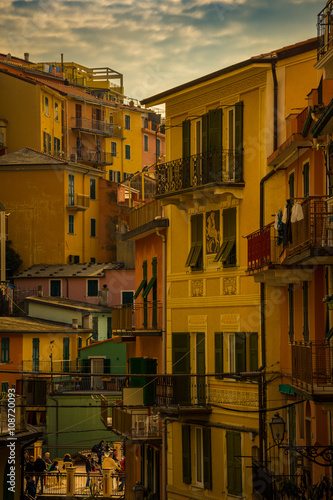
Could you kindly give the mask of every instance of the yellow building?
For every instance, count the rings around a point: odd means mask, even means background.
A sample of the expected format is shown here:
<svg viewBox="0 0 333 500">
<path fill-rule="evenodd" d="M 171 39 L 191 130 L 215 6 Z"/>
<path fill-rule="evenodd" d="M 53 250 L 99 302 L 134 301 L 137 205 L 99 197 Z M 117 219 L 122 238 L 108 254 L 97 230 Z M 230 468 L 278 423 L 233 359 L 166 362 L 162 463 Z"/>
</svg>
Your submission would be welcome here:
<svg viewBox="0 0 333 500">
<path fill-rule="evenodd" d="M 166 341 L 167 373 L 175 376 L 165 380 L 159 390 L 162 396 L 159 401 L 167 426 L 167 478 L 163 498 L 178 499 L 252 498 L 251 457 L 264 460 L 266 414 L 279 403 L 278 381 L 274 381 L 274 372 L 279 361 L 279 327 L 273 332 L 267 330 L 261 314 L 265 303 L 271 304 L 270 321 L 279 320 L 279 306 L 274 307 L 274 289 L 268 290 L 266 297 L 262 287 L 246 275 L 248 264 L 246 235 L 257 228 L 260 217 L 261 181 L 268 172 L 266 157 L 276 149 L 276 142 L 286 139 L 285 118 L 295 108 L 304 108 L 306 101 L 300 89 L 316 86 L 316 73 L 313 68 L 316 55 L 316 40 L 310 40 L 275 52 L 252 58 L 157 95 L 143 101 L 145 105 L 166 104 L 167 163 L 158 166 L 157 197 L 165 207 L 165 215 L 170 221 L 167 240 L 167 292 Z M 282 195 L 277 189 L 264 204 L 265 213 Z"/>
<path fill-rule="evenodd" d="M 35 263 L 54 264 L 75 262 L 80 263 L 98 261 L 99 243 L 99 219 L 98 184 L 103 174 L 101 170 L 76 163 L 51 157 L 28 148 L 23 149 L 0 157 L 0 198 L 8 214 L 8 239 L 13 248 L 19 253 L 23 262 L 22 267 L 29 267 Z"/>
</svg>

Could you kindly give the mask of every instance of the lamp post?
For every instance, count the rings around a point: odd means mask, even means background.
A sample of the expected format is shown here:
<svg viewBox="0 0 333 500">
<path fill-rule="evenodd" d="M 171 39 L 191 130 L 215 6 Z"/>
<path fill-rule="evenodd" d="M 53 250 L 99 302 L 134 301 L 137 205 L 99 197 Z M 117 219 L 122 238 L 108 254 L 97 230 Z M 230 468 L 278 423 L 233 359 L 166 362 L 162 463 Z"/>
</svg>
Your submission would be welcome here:
<svg viewBox="0 0 333 500">
<path fill-rule="evenodd" d="M 279 447 L 283 441 L 285 432 L 286 424 L 284 420 L 279 414 L 280 413 L 276 412 L 269 423 L 271 430 L 273 440 L 275 444 Z"/>
</svg>

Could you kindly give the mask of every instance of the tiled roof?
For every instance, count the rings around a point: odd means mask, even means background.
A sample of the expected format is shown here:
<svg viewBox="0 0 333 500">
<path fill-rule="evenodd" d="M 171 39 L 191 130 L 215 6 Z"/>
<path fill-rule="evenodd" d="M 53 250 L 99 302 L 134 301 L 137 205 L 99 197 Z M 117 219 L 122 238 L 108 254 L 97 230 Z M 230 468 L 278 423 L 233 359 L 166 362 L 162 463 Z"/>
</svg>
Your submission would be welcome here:
<svg viewBox="0 0 333 500">
<path fill-rule="evenodd" d="M 9 153 L 0 157 L 0 165 L 53 165 L 68 164 L 69 162 L 65 160 L 56 158 L 50 155 L 38 151 L 31 148 L 26 147 L 21 149 L 14 152 Z"/>
<path fill-rule="evenodd" d="M 69 309 L 77 311 L 90 312 L 96 313 L 97 312 L 111 312 L 109 307 L 107 307 L 69 299 L 60 297 L 45 297 L 34 296 L 30 297 L 26 297 L 26 301 L 33 303 L 50 306 Z"/>
<path fill-rule="evenodd" d="M 68 327 L 68 325 L 61 325 L 58 323 L 48 321 L 31 319 L 32 318 L 10 317 L 0 317 L 0 332 L 24 333 L 35 332 L 46 333 L 53 332 L 57 333 L 64 332 L 69 332 L 74 333 L 78 332 L 78 329 L 73 329 Z M 89 333 L 92 329 L 84 329 Z M 81 332 L 84 330 L 80 328 L 79 331 Z"/>
<path fill-rule="evenodd" d="M 85 264 L 50 265 L 35 265 L 15 275 L 14 278 L 54 278 L 69 277 L 96 278 L 105 276 L 105 270 L 114 270 L 123 269 L 123 263 L 99 263 L 97 264 L 87 263 Z"/>
</svg>

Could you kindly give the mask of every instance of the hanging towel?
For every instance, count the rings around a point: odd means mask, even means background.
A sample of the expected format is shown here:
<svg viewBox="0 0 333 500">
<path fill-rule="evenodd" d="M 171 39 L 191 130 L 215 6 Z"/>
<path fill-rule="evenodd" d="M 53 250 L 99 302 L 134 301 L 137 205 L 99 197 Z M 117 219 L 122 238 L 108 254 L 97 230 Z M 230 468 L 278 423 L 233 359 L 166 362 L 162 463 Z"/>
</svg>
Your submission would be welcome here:
<svg viewBox="0 0 333 500">
<path fill-rule="evenodd" d="M 288 205 L 286 205 L 284 209 L 282 219 L 282 221 L 285 225 L 287 223 L 288 211 Z"/>
<path fill-rule="evenodd" d="M 299 202 L 296 202 L 292 208 L 291 217 L 291 223 L 295 223 L 296 222 L 304 219 L 304 215 L 303 211 L 302 206 Z"/>
</svg>

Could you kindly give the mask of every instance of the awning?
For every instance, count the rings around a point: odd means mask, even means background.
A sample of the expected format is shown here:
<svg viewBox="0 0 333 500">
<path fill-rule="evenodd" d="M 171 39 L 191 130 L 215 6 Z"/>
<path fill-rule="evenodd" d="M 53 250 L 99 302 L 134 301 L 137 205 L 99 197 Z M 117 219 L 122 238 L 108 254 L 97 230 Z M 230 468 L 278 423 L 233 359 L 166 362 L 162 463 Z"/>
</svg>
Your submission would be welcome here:
<svg viewBox="0 0 333 500">
<path fill-rule="evenodd" d="M 149 282 L 142 295 L 143 298 L 147 298 L 148 295 L 153 286 L 156 281 L 156 276 L 153 276 Z"/>
<path fill-rule="evenodd" d="M 295 396 L 296 394 L 295 392 L 290 385 L 286 384 L 280 384 L 279 387 L 279 392 L 281 392 L 283 394 Z"/>
<path fill-rule="evenodd" d="M 143 279 L 140 284 L 138 288 L 133 297 L 133 299 L 136 299 L 139 295 L 142 290 L 146 286 L 147 282 L 147 280 L 145 279 Z"/>
</svg>

